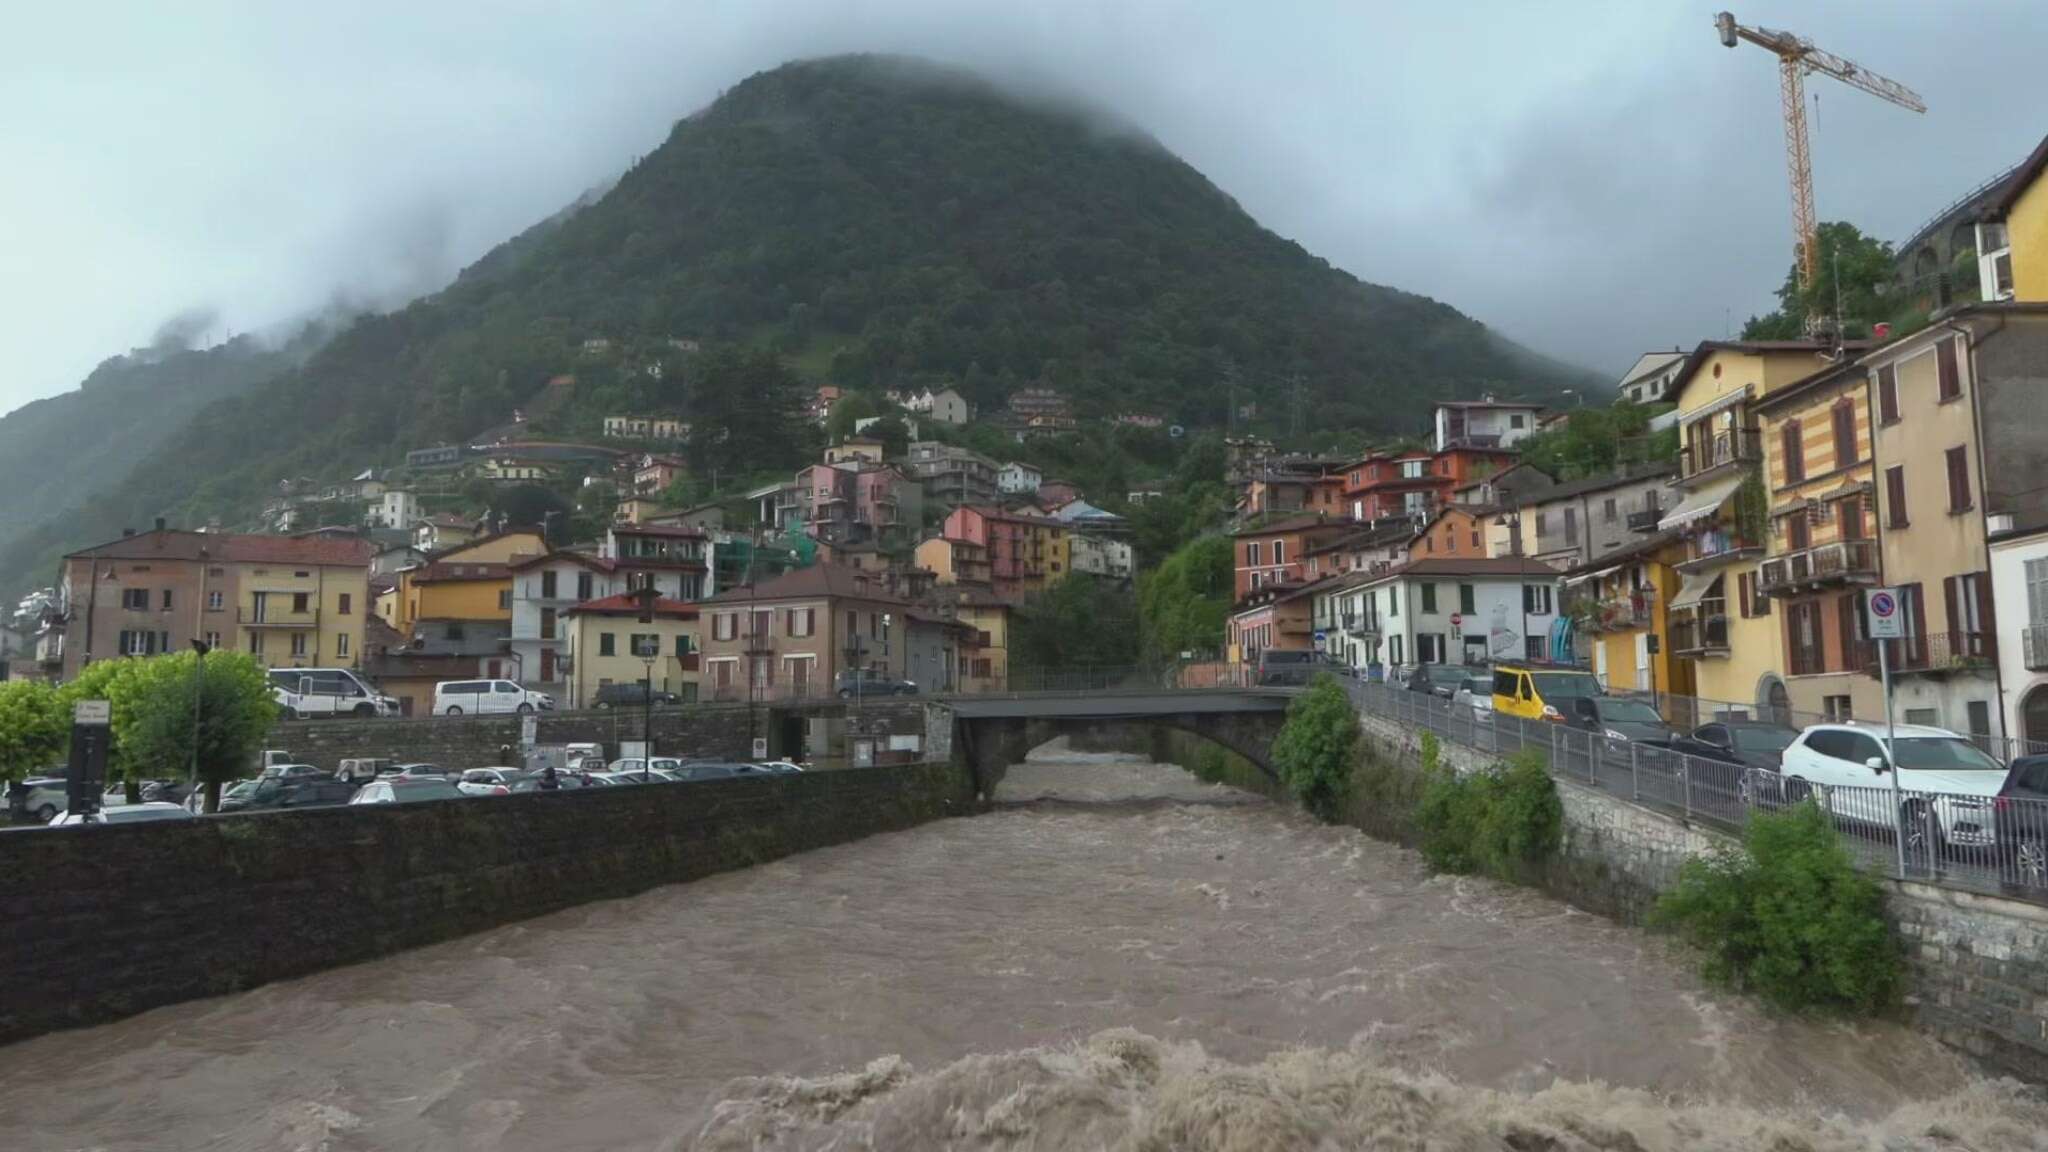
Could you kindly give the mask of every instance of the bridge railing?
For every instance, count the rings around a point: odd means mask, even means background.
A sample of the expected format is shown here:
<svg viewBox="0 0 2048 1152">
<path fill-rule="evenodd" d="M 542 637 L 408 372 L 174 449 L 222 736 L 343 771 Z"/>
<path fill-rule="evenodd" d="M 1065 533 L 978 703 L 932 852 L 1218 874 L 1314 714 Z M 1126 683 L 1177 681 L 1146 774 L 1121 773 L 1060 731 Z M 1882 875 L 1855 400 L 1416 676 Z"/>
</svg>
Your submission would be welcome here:
<svg viewBox="0 0 2048 1152">
<path fill-rule="evenodd" d="M 1859 865 L 1904 879 L 2048 904 L 2048 801 L 1888 788 L 1880 776 L 1871 787 L 1828 787 L 1741 764 L 1686 754 L 1658 744 L 1614 738 L 1561 723 L 1513 717 L 1424 693 L 1376 683 L 1349 682 L 1347 686 L 1362 713 L 1435 735 L 1482 754 L 1506 757 L 1526 749 L 1536 750 L 1552 775 L 1675 815 L 1685 821 L 1739 834 L 1752 815 L 1813 798 L 1829 816 Z"/>
</svg>

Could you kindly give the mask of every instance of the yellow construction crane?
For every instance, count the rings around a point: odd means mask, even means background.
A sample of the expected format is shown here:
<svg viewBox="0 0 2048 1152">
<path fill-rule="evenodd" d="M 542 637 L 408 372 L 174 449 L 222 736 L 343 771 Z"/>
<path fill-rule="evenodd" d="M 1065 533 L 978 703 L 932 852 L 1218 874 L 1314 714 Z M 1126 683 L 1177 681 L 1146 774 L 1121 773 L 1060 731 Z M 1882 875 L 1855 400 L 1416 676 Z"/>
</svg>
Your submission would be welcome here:
<svg viewBox="0 0 2048 1152">
<path fill-rule="evenodd" d="M 1871 72 L 1850 61 L 1818 48 L 1809 40 L 1787 31 L 1741 26 L 1729 11 L 1717 13 L 1715 23 L 1722 45 L 1732 48 L 1743 39 L 1779 56 L 1785 139 L 1795 227 L 1796 255 L 1800 286 L 1810 286 L 1817 273 L 1816 219 L 1804 101 L 1804 75 L 1809 72 L 1819 73 L 1922 114 L 1927 107 L 1918 95 L 1902 84 Z"/>
</svg>

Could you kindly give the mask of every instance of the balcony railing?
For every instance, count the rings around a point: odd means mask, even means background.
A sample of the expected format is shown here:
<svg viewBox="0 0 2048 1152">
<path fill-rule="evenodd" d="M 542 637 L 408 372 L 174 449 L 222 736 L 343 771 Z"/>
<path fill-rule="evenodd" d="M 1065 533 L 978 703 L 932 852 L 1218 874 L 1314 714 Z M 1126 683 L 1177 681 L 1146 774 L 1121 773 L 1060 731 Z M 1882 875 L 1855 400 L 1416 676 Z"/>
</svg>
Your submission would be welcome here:
<svg viewBox="0 0 2048 1152">
<path fill-rule="evenodd" d="M 2029 627 L 2021 630 L 2024 667 L 2030 671 L 2048 671 L 2048 627 Z"/>
<path fill-rule="evenodd" d="M 319 612 L 316 608 L 296 611 L 289 608 L 265 605 L 258 607 L 243 606 L 237 609 L 238 623 L 245 626 L 276 628 L 314 628 L 319 624 Z"/>
<path fill-rule="evenodd" d="M 1789 595 L 1810 587 L 1847 582 L 1875 582 L 1877 571 L 1877 552 L 1875 541 L 1865 539 L 1831 543 L 1767 559 L 1760 564 L 1757 571 L 1758 590 L 1769 595 Z"/>
<path fill-rule="evenodd" d="M 1653 507 L 1627 513 L 1626 526 L 1631 532 L 1648 533 L 1656 532 L 1660 521 L 1666 513 L 1665 509 Z"/>
<path fill-rule="evenodd" d="M 1997 664 L 1996 636 L 1990 631 L 1975 630 L 1935 633 L 1883 641 L 1861 640 L 1854 645 L 1862 671 L 1872 676 L 1879 676 L 1878 645 L 1885 645 L 1885 656 L 1891 672 L 1896 675 L 1932 674 L 1939 675 L 1954 672 L 1991 671 Z"/>
<path fill-rule="evenodd" d="M 1681 478 L 1690 479 L 1736 465 L 1760 461 L 1762 457 L 1762 441 L 1760 429 L 1753 427 L 1722 430 L 1688 439 L 1682 446 L 1680 454 Z"/>
<path fill-rule="evenodd" d="M 1580 617 L 1586 630 L 1593 632 L 1621 632 L 1634 631 L 1653 626 L 1655 598 L 1648 589 L 1631 595 L 1612 597 L 1592 602 Z"/>
<path fill-rule="evenodd" d="M 1737 533 L 1732 533 L 1716 528 L 1702 533 L 1693 539 L 1691 556 L 1674 566 L 1680 571 L 1688 573 L 1712 569 L 1761 555 L 1763 548 L 1762 542 L 1750 540 Z"/>
<path fill-rule="evenodd" d="M 1671 646 L 1674 653 L 1681 655 L 1725 654 L 1729 651 L 1728 624 L 1725 598 L 1708 598 L 1689 608 L 1675 610 L 1670 625 Z"/>
</svg>

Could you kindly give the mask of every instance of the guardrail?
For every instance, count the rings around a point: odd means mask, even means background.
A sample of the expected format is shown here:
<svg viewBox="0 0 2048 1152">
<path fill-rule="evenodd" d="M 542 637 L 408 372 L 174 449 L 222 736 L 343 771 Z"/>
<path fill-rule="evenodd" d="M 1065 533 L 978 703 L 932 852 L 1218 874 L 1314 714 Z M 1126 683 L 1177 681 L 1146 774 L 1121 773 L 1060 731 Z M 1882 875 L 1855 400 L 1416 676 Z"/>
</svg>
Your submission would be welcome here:
<svg viewBox="0 0 2048 1152">
<path fill-rule="evenodd" d="M 1663 746 L 1610 738 L 1564 724 L 1511 717 L 1426 694 L 1370 683 L 1347 684 L 1361 712 L 1427 731 L 1481 753 L 1507 756 L 1527 748 L 1540 751 L 1551 774 L 1710 827 L 1739 833 L 1752 813 L 1773 810 L 1811 798 L 1829 813 L 1846 846 L 1863 867 L 1906 879 L 2048 904 L 2048 801 L 1871 787 L 1829 787 L 1784 777 L 1777 772 L 1685 754 Z"/>
</svg>

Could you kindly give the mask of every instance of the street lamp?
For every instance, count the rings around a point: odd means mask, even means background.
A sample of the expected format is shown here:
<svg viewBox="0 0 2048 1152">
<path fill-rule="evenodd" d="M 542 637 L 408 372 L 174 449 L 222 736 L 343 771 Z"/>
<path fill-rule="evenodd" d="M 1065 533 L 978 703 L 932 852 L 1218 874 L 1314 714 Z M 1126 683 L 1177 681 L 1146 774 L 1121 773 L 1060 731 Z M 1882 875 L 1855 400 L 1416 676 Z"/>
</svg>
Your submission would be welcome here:
<svg viewBox="0 0 2048 1152">
<path fill-rule="evenodd" d="M 201 735 L 201 712 L 203 693 L 204 658 L 210 650 L 210 645 L 196 637 L 189 642 L 195 654 L 195 666 L 193 704 L 193 728 L 191 752 L 188 776 L 188 793 L 198 790 L 198 760 Z"/>
</svg>

